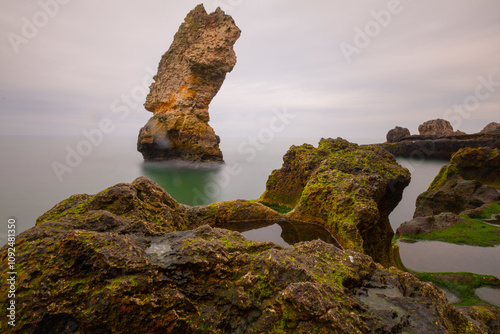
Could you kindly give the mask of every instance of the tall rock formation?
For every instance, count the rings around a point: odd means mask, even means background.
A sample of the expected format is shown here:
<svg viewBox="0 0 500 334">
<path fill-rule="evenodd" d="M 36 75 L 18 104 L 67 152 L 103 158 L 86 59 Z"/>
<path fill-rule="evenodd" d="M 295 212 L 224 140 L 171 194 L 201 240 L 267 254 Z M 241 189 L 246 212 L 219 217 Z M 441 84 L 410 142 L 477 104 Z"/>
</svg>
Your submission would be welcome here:
<svg viewBox="0 0 500 334">
<path fill-rule="evenodd" d="M 207 14 L 202 4 L 189 13 L 180 27 L 169 50 L 163 55 L 144 105 L 147 110 L 155 114 L 140 131 L 137 146 L 138 151 L 142 153 L 145 160 L 158 160 L 179 159 L 195 161 L 223 161 L 222 154 L 219 148 L 220 140 L 208 123 L 209 119 L 208 107 L 210 103 L 221 87 L 227 73 L 231 71 L 237 62 L 233 46 L 241 33 L 231 16 L 227 15 L 219 8 L 211 14 Z"/>
</svg>

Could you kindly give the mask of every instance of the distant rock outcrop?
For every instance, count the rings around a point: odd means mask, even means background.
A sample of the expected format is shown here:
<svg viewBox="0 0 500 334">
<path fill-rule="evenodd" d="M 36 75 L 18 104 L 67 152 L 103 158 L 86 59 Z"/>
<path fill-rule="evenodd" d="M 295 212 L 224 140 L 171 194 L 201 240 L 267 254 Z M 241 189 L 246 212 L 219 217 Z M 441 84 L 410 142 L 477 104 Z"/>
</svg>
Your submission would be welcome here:
<svg viewBox="0 0 500 334">
<path fill-rule="evenodd" d="M 409 129 L 397 126 L 396 127 L 388 132 L 386 137 L 387 141 L 387 142 L 391 143 L 400 141 L 402 139 L 411 135 Z"/>
<path fill-rule="evenodd" d="M 462 148 L 478 148 L 483 147 L 496 148 L 500 149 L 500 130 L 495 130 L 498 123 L 491 123 L 479 133 L 473 134 L 466 134 L 460 130 L 454 131 L 450 123 L 441 119 L 425 122 L 419 126 L 420 135 L 408 135 L 405 129 L 401 130 L 397 127 L 387 133 L 387 142 L 379 145 L 394 155 L 419 159 L 450 159 L 452 155 Z"/>
<path fill-rule="evenodd" d="M 236 63 L 236 57 L 233 47 L 241 32 L 235 24 L 233 19 L 219 8 L 211 14 L 207 14 L 202 4 L 198 6 L 188 14 L 175 36 L 172 44 L 169 49 L 163 56 L 158 67 L 158 71 L 144 105 L 147 110 L 155 114 L 140 131 L 137 147 L 142 154 L 145 160 L 156 160 L 179 159 L 194 161 L 223 161 L 222 154 L 219 148 L 220 140 L 208 123 L 209 119 L 208 107 L 210 103 L 219 90 L 228 72 L 232 70 Z"/>
<path fill-rule="evenodd" d="M 483 128 L 480 132 L 481 133 L 489 133 L 496 132 L 500 131 L 500 123 L 495 122 L 491 122 Z"/>
<path fill-rule="evenodd" d="M 453 135 L 454 133 L 452 125 L 448 121 L 441 119 L 432 120 L 422 123 L 424 124 L 419 125 L 418 130 L 420 135 L 429 135 L 446 136 Z"/>
<path fill-rule="evenodd" d="M 292 146 L 283 158 L 284 162 L 282 167 L 272 172 L 268 179 L 265 192 L 259 200 L 263 203 L 294 209 L 286 215 L 297 220 L 317 223 L 327 228 L 343 247 L 362 252 L 371 256 L 378 262 L 387 266 L 397 264 L 394 257 L 395 252 L 391 241 L 394 233 L 389 222 L 388 216 L 401 199 L 403 190 L 410 182 L 410 174 L 408 170 L 400 166 L 392 155 L 380 148 L 370 146 L 362 147 L 339 138 L 321 140 L 316 148 L 311 145 Z"/>
<path fill-rule="evenodd" d="M 500 201 L 500 158 L 500 149 L 481 148 L 475 149 L 467 148 L 469 149 L 463 149 L 454 154 L 449 164 L 443 167 L 431 184 L 426 192 L 419 195 L 416 202 L 416 209 L 413 217 L 424 217 L 437 215 L 443 212 L 449 212 L 457 214 L 465 210 L 477 208 L 488 203 Z"/>
</svg>

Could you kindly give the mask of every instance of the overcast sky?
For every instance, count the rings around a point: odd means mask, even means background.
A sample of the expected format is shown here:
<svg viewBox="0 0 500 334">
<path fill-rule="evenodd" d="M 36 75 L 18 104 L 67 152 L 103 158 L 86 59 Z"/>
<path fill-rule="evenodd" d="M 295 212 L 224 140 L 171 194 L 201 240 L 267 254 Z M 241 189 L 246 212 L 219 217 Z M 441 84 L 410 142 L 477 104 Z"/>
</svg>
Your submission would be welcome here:
<svg viewBox="0 0 500 334">
<path fill-rule="evenodd" d="M 384 141 L 387 131 L 398 125 L 406 127 L 416 134 L 418 125 L 429 119 L 448 118 L 460 130 L 471 133 L 481 130 L 488 122 L 500 120 L 500 2 L 496 0 L 343 1 L 333 0 L 210 0 L 203 3 L 209 13 L 219 6 L 234 18 L 242 33 L 235 46 L 238 61 L 210 106 L 211 125 L 221 137 L 253 135 L 268 126 L 274 110 L 285 110 L 296 117 L 280 135 L 302 137 L 342 137 L 352 140 L 371 140 Z M 113 135 L 137 136 L 139 130 L 152 115 L 143 108 L 140 94 L 149 83 L 161 57 L 171 44 L 174 35 L 188 12 L 202 1 L 138 0 L 56 0 L 22 1 L 0 0 L 1 47 L 0 54 L 0 134 L 5 135 L 29 134 L 40 135 L 81 135 L 82 130 L 96 128 L 102 119 L 110 118 L 116 126 Z M 127 114 L 115 113 L 119 107 L 130 110 Z"/>
</svg>

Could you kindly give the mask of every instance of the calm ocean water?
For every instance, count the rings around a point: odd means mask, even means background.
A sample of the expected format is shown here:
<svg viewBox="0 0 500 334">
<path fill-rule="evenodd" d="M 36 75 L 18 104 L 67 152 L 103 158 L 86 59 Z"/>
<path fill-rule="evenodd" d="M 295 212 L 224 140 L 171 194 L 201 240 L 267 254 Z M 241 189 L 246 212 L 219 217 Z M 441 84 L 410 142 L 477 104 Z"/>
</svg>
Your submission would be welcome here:
<svg viewBox="0 0 500 334">
<path fill-rule="evenodd" d="M 291 145 L 299 145 L 306 142 L 315 145 L 320 138 L 280 138 L 255 149 L 243 138 L 223 138 L 221 146 L 226 164 L 209 166 L 186 166 L 163 163 L 145 163 L 135 148 L 136 137 L 123 137 L 105 138 L 102 143 L 91 148 L 81 146 L 82 137 L 27 137 L 0 137 L 0 151 L 2 155 L 1 170 L 0 210 L 5 227 L 9 218 L 16 218 L 18 234 L 35 225 L 36 218 L 59 202 L 74 194 L 81 193 L 94 194 L 108 187 L 121 182 L 131 182 L 139 176 L 146 176 L 161 185 L 179 202 L 190 205 L 208 204 L 217 201 L 225 200 L 258 198 L 264 191 L 267 178 L 272 170 L 281 167 L 283 156 Z M 410 269 L 426 271 L 470 271 L 500 276 L 500 248 L 482 248 L 475 252 L 460 252 L 460 256 L 456 256 L 457 250 L 440 243 L 433 243 L 433 247 L 400 244 L 403 261 Z M 411 170 L 412 182 L 405 190 L 402 201 L 390 217 L 394 229 L 413 216 L 416 197 L 426 189 L 445 161 L 414 161 L 399 158 L 400 163 Z M 78 159 L 69 152 L 78 148 L 87 155 Z M 0 231 L 0 245 L 6 244 L 6 228 Z M 54 172 L 54 166 L 58 166 L 58 172 Z"/>
</svg>

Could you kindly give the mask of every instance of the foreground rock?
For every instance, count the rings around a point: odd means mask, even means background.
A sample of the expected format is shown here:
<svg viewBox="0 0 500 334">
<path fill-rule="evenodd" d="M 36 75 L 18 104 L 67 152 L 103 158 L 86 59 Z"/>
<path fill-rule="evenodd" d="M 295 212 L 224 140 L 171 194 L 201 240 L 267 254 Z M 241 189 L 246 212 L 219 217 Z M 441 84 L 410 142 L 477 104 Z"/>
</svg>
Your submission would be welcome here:
<svg viewBox="0 0 500 334">
<path fill-rule="evenodd" d="M 408 157 L 418 159 L 450 159 L 452 155 L 462 148 L 474 148 L 487 147 L 500 149 L 500 130 L 497 129 L 496 123 L 491 123 L 483 129 L 480 133 L 472 134 L 466 134 L 458 130 L 454 132 L 449 122 L 442 120 L 435 120 L 426 122 L 419 126 L 420 135 L 404 135 L 405 131 L 397 128 L 389 131 L 387 135 L 387 142 L 379 145 L 396 156 Z"/>
<path fill-rule="evenodd" d="M 316 148 L 311 145 L 292 146 L 283 158 L 284 162 L 282 168 L 272 172 L 266 184 L 266 191 L 261 197 L 260 202 L 294 209 L 287 216 L 294 219 L 317 223 L 327 228 L 343 247 L 370 255 L 377 261 L 387 266 L 398 265 L 397 252 L 391 242 L 394 234 L 389 222 L 388 216 L 401 199 L 403 189 L 409 184 L 410 174 L 407 169 L 400 166 L 393 157 L 381 148 L 369 146 L 362 147 L 340 139 L 322 139 Z"/>
<path fill-rule="evenodd" d="M 219 148 L 219 138 L 208 123 L 209 117 L 208 109 L 210 103 L 221 87 L 227 73 L 231 72 L 236 63 L 236 57 L 233 47 L 241 32 L 235 24 L 233 19 L 219 8 L 211 14 L 207 14 L 202 4 L 190 12 L 176 34 L 170 48 L 163 56 L 158 67 L 158 71 L 144 105 L 147 110 L 155 114 L 140 131 L 137 146 L 145 160 L 156 160 L 179 159 L 194 161 L 223 161 L 222 154 Z"/>
<path fill-rule="evenodd" d="M 496 149 L 484 148 L 473 149 L 469 148 L 458 151 L 451 159 L 450 163 L 442 168 L 429 187 L 427 191 L 418 196 L 416 203 L 416 209 L 413 217 L 423 217 L 437 215 L 443 212 L 449 212 L 458 214 L 465 210 L 477 208 L 488 203 L 500 201 L 500 172 L 500 150 Z"/>
<path fill-rule="evenodd" d="M 256 203 L 225 203 L 195 209 L 178 204 L 158 186 L 145 178 L 139 178 L 131 184 L 119 184 L 93 196 L 77 195 L 57 205 L 38 220 L 36 226 L 19 235 L 16 243 L 18 282 L 16 296 L 17 317 L 15 327 L 1 325 L 2 333 L 159 333 L 242 333 L 288 332 L 369 333 L 407 332 L 416 333 L 482 333 L 480 329 L 449 303 L 443 292 L 431 284 L 421 282 L 412 275 L 395 269 L 384 269 L 368 256 L 351 251 L 345 251 L 321 241 L 303 242 L 289 248 L 283 248 L 274 244 L 248 241 L 239 233 L 203 225 L 193 230 L 175 231 L 192 228 L 206 219 L 231 221 L 245 216 L 244 212 L 265 216 L 272 211 Z M 5 246 L 0 249 L 0 260 L 6 263 L 9 249 Z M 7 302 L 7 290 L 1 289 L 0 298 Z M 8 278 L 5 267 L 0 275 L 3 282 Z"/>
</svg>

